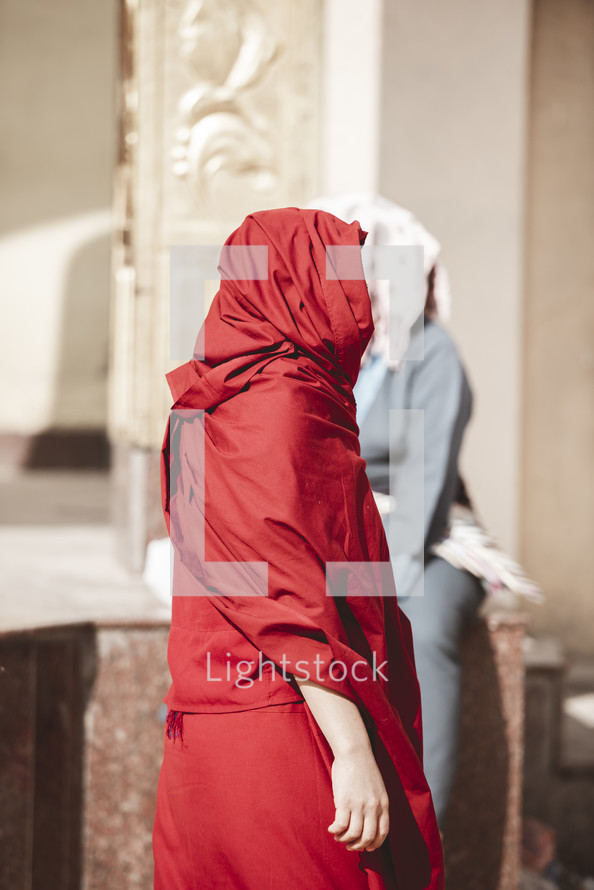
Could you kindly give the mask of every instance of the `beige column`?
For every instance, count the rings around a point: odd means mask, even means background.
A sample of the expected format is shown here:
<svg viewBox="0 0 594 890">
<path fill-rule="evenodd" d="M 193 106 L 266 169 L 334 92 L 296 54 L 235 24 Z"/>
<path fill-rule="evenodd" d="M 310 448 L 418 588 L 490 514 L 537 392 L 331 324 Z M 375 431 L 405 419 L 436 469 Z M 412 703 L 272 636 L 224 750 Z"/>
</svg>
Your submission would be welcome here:
<svg viewBox="0 0 594 890">
<path fill-rule="evenodd" d="M 525 565 L 544 585 L 547 597 L 544 606 L 530 610 L 536 631 L 555 631 L 570 651 L 591 655 L 594 642 L 594 601 L 592 594 L 594 555 L 591 532 L 594 527 L 594 260 L 592 237 L 594 230 L 594 66 L 594 4 L 577 1 L 536 0 L 534 10 L 530 147 L 528 169 L 527 289 L 525 323 L 524 419 L 522 543 Z"/>
<path fill-rule="evenodd" d="M 320 192 L 326 196 L 354 190 L 376 191 L 378 186 L 382 49 L 382 0 L 323 0 L 321 89 L 322 103 L 321 126 L 321 171 Z"/>
</svg>

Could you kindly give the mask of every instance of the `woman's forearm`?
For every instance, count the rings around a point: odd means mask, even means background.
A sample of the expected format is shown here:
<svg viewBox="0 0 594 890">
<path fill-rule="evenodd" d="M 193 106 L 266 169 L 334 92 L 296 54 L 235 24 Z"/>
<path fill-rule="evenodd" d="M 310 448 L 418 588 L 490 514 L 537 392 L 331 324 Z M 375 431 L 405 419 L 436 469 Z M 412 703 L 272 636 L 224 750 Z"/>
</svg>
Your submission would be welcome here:
<svg viewBox="0 0 594 890">
<path fill-rule="evenodd" d="M 327 828 L 338 842 L 344 843 L 349 851 L 376 850 L 384 842 L 389 830 L 389 803 L 384 782 L 375 760 L 369 737 L 359 709 L 355 703 L 337 692 L 312 681 L 295 678 L 314 717 L 332 749 L 334 756 L 332 767 L 332 785 L 335 808 L 334 820 Z"/>
<path fill-rule="evenodd" d="M 356 703 L 335 691 L 311 680 L 301 680 L 295 677 L 302 693 L 316 721 L 329 744 L 335 756 L 348 754 L 360 751 L 371 751 L 370 739 Z"/>
</svg>

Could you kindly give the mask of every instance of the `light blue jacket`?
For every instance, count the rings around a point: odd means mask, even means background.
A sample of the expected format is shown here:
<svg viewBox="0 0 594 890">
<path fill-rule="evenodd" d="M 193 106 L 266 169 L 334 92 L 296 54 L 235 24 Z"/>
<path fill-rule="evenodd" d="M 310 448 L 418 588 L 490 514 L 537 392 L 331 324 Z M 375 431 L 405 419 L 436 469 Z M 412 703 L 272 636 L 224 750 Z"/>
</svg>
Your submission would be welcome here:
<svg viewBox="0 0 594 890">
<path fill-rule="evenodd" d="M 359 414 L 361 453 L 367 464 L 367 473 L 373 490 L 395 496 L 396 507 L 384 518 L 399 596 L 414 594 L 422 576 L 424 559 L 432 544 L 442 537 L 446 529 L 450 506 L 459 493 L 461 485 L 458 469 L 458 459 L 464 431 L 471 415 L 472 395 L 467 377 L 454 342 L 449 333 L 438 324 L 426 319 L 423 328 L 413 329 L 408 355 L 419 347 L 415 340 L 423 334 L 424 358 L 420 361 L 404 361 L 398 370 L 389 370 L 382 359 L 361 371 L 355 390 Z M 389 409 L 422 410 L 424 456 L 415 431 L 420 416 Z"/>
</svg>

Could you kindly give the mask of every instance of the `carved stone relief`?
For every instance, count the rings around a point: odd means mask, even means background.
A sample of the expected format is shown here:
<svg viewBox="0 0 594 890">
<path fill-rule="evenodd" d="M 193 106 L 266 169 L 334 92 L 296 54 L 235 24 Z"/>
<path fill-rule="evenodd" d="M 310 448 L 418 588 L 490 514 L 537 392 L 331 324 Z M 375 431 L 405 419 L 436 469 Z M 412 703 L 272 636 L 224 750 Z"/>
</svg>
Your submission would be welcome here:
<svg viewBox="0 0 594 890">
<path fill-rule="evenodd" d="M 119 166 L 116 185 L 117 233 L 114 246 L 114 320 L 112 340 L 111 439 L 142 448 L 160 448 L 169 401 L 164 375 L 169 368 L 169 246 L 191 244 L 219 245 L 247 213 L 263 208 L 306 203 L 316 192 L 320 0 L 122 0 Z"/>
<path fill-rule="evenodd" d="M 172 156 L 174 173 L 187 180 L 198 199 L 231 189 L 242 183 L 256 194 L 268 196 L 278 184 L 278 166 L 273 147 L 271 118 L 257 112 L 250 100 L 250 90 L 270 77 L 282 48 L 278 36 L 273 33 L 261 10 L 255 3 L 235 0 L 191 0 L 182 12 L 178 29 L 180 56 L 194 84 L 181 95 L 178 105 L 180 125 L 176 131 Z"/>
<path fill-rule="evenodd" d="M 313 194 L 317 162 L 318 51 L 320 4 L 314 0 L 188 0 L 168 4 L 165 117 L 169 156 L 169 174 L 174 181 L 166 193 L 171 202 L 165 214 L 175 229 L 184 218 L 194 233 L 201 228 L 199 218 L 212 224 L 215 218 L 223 223 L 223 232 L 253 209 L 305 201 Z M 295 180 L 309 181 L 308 194 L 299 194 L 295 188 Z M 305 177 L 293 177 L 297 168 L 309 167 Z M 298 142 L 292 132 L 298 121 L 300 125 Z M 300 114 L 304 104 L 309 107 L 309 117 Z"/>
</svg>

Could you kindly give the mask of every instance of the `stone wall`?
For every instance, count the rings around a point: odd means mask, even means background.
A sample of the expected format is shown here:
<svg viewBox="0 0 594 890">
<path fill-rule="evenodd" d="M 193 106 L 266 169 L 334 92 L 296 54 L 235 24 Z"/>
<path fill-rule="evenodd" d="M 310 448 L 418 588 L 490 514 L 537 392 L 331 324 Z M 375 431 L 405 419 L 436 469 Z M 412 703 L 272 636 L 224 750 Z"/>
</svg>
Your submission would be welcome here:
<svg viewBox="0 0 594 890">
<path fill-rule="evenodd" d="M 13 851 L 0 861 L 0 886 L 21 890 L 44 886 L 57 890 L 102 890 L 109 886 L 124 890 L 149 890 L 153 868 L 151 841 L 157 783 L 163 748 L 162 701 L 169 684 L 166 656 L 168 625 L 157 622 L 119 622 L 11 632 L 0 637 L 0 666 L 4 693 L 0 698 L 0 720 L 7 729 L 0 738 L 0 831 L 4 849 Z M 523 715 L 522 619 L 479 619 L 468 633 L 464 648 L 464 711 L 459 768 L 450 817 L 445 827 L 448 881 L 459 890 L 516 890 L 518 877 Z"/>
</svg>

